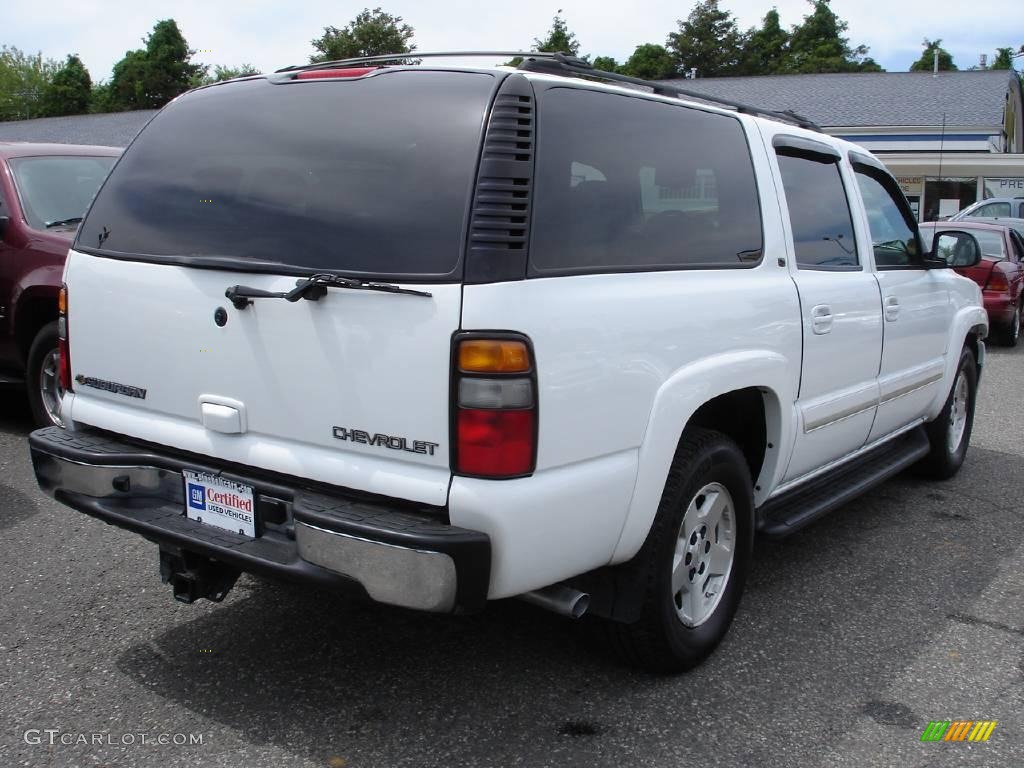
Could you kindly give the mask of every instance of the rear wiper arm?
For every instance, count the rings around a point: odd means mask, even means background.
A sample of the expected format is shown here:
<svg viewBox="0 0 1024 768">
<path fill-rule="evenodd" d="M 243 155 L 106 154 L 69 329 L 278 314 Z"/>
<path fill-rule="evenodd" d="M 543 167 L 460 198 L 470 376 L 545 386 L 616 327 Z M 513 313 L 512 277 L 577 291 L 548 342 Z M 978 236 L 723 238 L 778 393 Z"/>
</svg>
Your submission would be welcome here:
<svg viewBox="0 0 1024 768">
<path fill-rule="evenodd" d="M 295 288 L 287 292 L 273 292 L 241 285 L 231 286 L 225 291 L 225 295 L 237 309 L 243 309 L 251 303 L 253 298 L 282 298 L 290 302 L 295 302 L 303 298 L 316 301 L 326 295 L 328 286 L 356 290 L 365 290 L 430 297 L 433 295 L 429 292 L 409 289 L 390 283 L 372 282 L 325 273 L 315 275 L 298 281 Z"/>
<path fill-rule="evenodd" d="M 59 226 L 65 226 L 80 223 L 84 218 L 80 216 L 61 220 L 57 220 L 45 223 L 46 228 L 51 228 Z"/>
</svg>

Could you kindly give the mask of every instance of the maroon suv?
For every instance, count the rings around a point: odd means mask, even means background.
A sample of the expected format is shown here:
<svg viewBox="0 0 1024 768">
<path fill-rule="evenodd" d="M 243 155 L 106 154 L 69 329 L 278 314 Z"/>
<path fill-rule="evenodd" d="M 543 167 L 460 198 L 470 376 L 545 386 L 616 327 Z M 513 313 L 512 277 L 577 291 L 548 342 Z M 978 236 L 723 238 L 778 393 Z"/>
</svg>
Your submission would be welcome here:
<svg viewBox="0 0 1024 768">
<path fill-rule="evenodd" d="M 26 383 L 33 416 L 40 425 L 61 424 L 59 414 L 60 390 L 57 363 L 57 304 L 66 254 L 79 222 L 121 151 L 110 147 L 0 142 L 0 383 Z"/>
</svg>

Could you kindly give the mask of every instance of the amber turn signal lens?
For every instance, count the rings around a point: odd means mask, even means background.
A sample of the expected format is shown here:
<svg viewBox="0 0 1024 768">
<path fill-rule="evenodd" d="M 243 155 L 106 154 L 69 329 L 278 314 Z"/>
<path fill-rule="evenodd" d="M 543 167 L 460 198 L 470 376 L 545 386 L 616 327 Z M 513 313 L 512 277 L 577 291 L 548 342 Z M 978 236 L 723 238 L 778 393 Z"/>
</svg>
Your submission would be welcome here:
<svg viewBox="0 0 1024 768">
<path fill-rule="evenodd" d="M 491 339 L 471 339 L 462 341 L 459 346 L 459 369 L 464 372 L 495 373 L 521 373 L 530 370 L 529 353 L 526 344 L 520 341 Z"/>
<path fill-rule="evenodd" d="M 59 292 L 58 297 L 58 311 L 61 313 L 66 313 L 67 309 L 67 291 L 66 286 L 62 286 Z"/>
</svg>

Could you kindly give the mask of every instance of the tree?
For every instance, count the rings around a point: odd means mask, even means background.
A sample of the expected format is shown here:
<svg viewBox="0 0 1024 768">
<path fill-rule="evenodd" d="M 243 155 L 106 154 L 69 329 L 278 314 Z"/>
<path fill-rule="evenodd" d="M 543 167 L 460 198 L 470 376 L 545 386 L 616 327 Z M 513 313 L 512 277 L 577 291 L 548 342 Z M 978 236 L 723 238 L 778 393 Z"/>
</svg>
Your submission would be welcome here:
<svg viewBox="0 0 1024 768">
<path fill-rule="evenodd" d="M 14 120 L 38 117 L 43 114 L 43 101 L 46 90 L 58 68 L 58 63 L 51 59 L 44 59 L 41 53 L 34 55 L 27 54 L 14 47 L 2 46 L 0 50 L 0 120 Z"/>
<path fill-rule="evenodd" d="M 112 111 L 160 108 L 174 98 L 192 87 L 194 79 L 202 74 L 205 67 L 190 62 L 194 51 L 190 50 L 175 21 L 169 19 L 157 22 L 152 32 L 145 40 L 146 48 L 127 52 L 123 58 L 115 64 L 108 90 L 102 93 Z"/>
<path fill-rule="evenodd" d="M 192 87 L 199 87 L 227 80 L 251 75 L 260 74 L 259 70 L 249 63 L 244 63 L 237 67 L 226 66 L 217 64 L 213 66 L 213 73 L 211 74 L 208 67 L 203 67 L 202 73 L 192 79 Z"/>
<path fill-rule="evenodd" d="M 341 29 L 332 26 L 324 27 L 324 35 L 310 42 L 317 52 L 309 58 L 312 63 L 395 53 L 412 53 L 417 47 L 411 43 L 414 33 L 414 28 L 403 22 L 403 17 L 390 15 L 378 7 L 371 10 L 366 8 L 356 16 L 354 20 Z"/>
<path fill-rule="evenodd" d="M 594 69 L 607 72 L 617 72 L 620 68 L 614 57 L 598 56 L 593 61 L 592 65 Z"/>
<path fill-rule="evenodd" d="M 786 71 L 798 73 L 821 73 L 838 72 L 881 71 L 881 67 L 872 59 L 867 57 L 868 47 L 861 44 L 851 49 L 847 38 L 842 35 L 849 28 L 846 22 L 838 18 L 829 5 L 829 0 L 808 0 L 814 10 L 804 18 L 803 22 L 793 28 L 790 37 L 789 56 Z"/>
<path fill-rule="evenodd" d="M 677 75 L 676 63 L 671 53 L 662 45 L 648 43 L 637 46 L 633 53 L 621 68 L 622 73 L 639 78 L 653 80 L 669 79 Z"/>
<path fill-rule="evenodd" d="M 938 50 L 938 69 L 941 71 L 957 71 L 957 68 L 953 61 L 951 54 L 941 47 L 941 39 L 931 41 L 925 38 L 923 42 L 924 50 L 921 57 L 910 66 L 910 71 L 928 72 L 933 71 L 934 65 L 934 54 Z"/>
<path fill-rule="evenodd" d="M 733 15 L 719 8 L 717 0 L 703 0 L 691 12 L 686 21 L 678 20 L 679 31 L 669 34 L 666 47 L 673 57 L 677 73 L 695 68 L 701 77 L 736 75 L 741 53 L 743 39 Z"/>
<path fill-rule="evenodd" d="M 1004 47 L 1002 48 L 997 48 L 996 54 L 993 60 L 990 68 L 994 70 L 1008 70 L 1013 69 L 1013 60 L 1014 50 L 1010 47 Z"/>
<path fill-rule="evenodd" d="M 42 112 L 48 116 L 58 116 L 83 114 L 89 111 L 92 93 L 92 82 L 88 71 L 77 54 L 71 54 L 56 72 L 44 90 L 42 102 Z"/>
<path fill-rule="evenodd" d="M 765 16 L 760 28 L 752 28 L 747 32 L 739 69 L 742 75 L 762 75 L 777 74 L 787 71 L 790 54 L 790 33 L 781 27 L 779 13 L 774 7 Z"/>
<path fill-rule="evenodd" d="M 563 52 L 574 56 L 578 55 L 580 45 L 573 33 L 569 32 L 565 21 L 561 16 L 561 8 L 552 21 L 552 26 L 545 39 L 534 39 L 534 50 L 548 52 Z"/>
</svg>

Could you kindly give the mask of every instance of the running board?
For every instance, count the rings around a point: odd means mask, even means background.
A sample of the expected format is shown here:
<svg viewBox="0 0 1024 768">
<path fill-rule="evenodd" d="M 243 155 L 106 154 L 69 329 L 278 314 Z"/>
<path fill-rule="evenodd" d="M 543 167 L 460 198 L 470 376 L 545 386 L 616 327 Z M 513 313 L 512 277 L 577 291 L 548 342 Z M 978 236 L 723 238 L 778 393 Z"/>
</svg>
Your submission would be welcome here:
<svg viewBox="0 0 1024 768">
<path fill-rule="evenodd" d="M 766 536 L 779 537 L 791 534 L 857 497 L 907 468 L 928 454 L 930 446 L 922 425 L 874 449 L 839 469 L 816 478 L 766 502 L 757 512 L 758 531 Z"/>
</svg>

